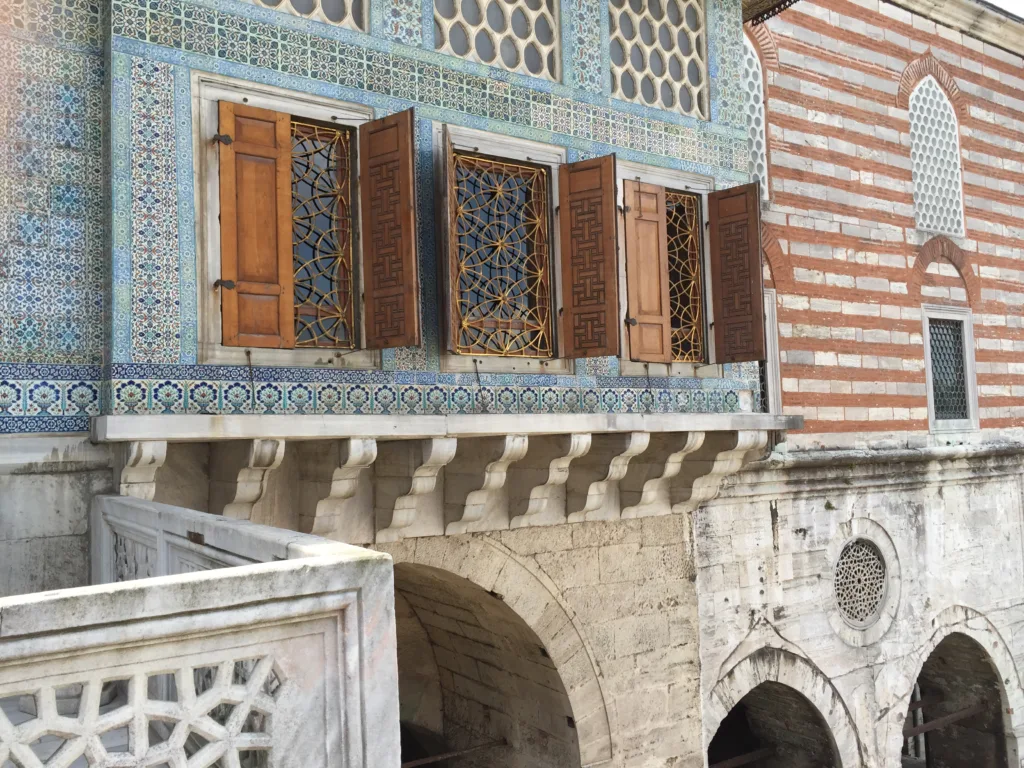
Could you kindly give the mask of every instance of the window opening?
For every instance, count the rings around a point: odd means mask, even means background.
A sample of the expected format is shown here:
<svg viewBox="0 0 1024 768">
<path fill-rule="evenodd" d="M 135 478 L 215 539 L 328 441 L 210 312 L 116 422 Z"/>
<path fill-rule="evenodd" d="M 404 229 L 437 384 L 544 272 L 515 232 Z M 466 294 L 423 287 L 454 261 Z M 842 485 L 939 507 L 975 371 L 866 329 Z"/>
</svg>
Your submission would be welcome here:
<svg viewBox="0 0 1024 768">
<path fill-rule="evenodd" d="M 699 195 L 666 189 L 666 196 L 669 272 L 669 290 L 672 336 L 672 358 L 674 362 L 703 362 L 705 358 L 705 341 L 702 266 L 702 218 Z"/>
<path fill-rule="evenodd" d="M 920 82 L 910 96 L 909 107 L 913 192 L 916 226 L 924 230 L 956 236 L 964 235 L 961 169 L 958 124 L 954 110 L 945 93 L 934 78 L 930 76 Z"/>
<path fill-rule="evenodd" d="M 353 254 L 354 242 L 352 140 L 354 132 L 348 129 L 292 119 L 292 136 L 293 266 L 294 270 L 295 347 L 323 347 L 351 349 L 355 347 Z"/>
<path fill-rule="evenodd" d="M 549 209 L 549 169 L 543 166 L 493 159 L 483 156 L 455 152 L 452 156 L 454 168 L 450 169 L 455 200 L 452 225 L 458 252 L 451 277 L 456 326 L 456 353 L 544 358 L 552 356 Z"/>
<path fill-rule="evenodd" d="M 963 332 L 963 323 L 957 320 L 939 319 L 932 318 L 928 321 L 934 412 L 935 420 L 964 420 L 970 418 L 968 407 Z"/>
</svg>

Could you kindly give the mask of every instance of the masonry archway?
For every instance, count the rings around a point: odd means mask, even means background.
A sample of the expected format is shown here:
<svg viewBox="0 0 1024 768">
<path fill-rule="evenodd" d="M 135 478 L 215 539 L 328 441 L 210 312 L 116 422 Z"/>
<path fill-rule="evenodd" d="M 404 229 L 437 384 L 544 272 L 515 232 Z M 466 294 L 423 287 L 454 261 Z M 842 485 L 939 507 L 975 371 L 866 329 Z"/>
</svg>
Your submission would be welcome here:
<svg viewBox="0 0 1024 768">
<path fill-rule="evenodd" d="M 610 723 L 593 656 L 578 627 L 548 578 L 489 537 L 439 537 L 380 547 L 394 556 L 401 715 L 406 752 L 402 761 L 413 760 L 413 753 L 431 756 L 503 740 L 509 744 L 446 761 L 440 768 L 466 768 L 483 764 L 497 768 L 587 768 L 612 758 Z"/>
</svg>

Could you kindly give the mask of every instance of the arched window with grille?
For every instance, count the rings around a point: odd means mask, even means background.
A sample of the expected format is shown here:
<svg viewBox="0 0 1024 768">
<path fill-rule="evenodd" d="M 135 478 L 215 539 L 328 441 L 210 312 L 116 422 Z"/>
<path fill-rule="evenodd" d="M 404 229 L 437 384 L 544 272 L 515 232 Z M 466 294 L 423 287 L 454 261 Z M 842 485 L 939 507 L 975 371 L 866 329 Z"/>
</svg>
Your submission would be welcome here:
<svg viewBox="0 0 1024 768">
<path fill-rule="evenodd" d="M 929 75 L 917 84 L 909 98 L 909 109 L 914 209 L 917 229 L 954 236 L 964 236 L 964 219 L 962 177 L 958 122 L 951 102 L 935 78 Z"/>
<path fill-rule="evenodd" d="M 744 51 L 742 79 L 744 90 L 748 97 L 745 110 L 747 133 L 748 159 L 748 170 L 752 180 L 759 181 L 762 199 L 769 199 L 767 149 L 767 135 L 764 84 L 763 74 L 760 59 L 750 39 L 744 36 Z"/>
</svg>

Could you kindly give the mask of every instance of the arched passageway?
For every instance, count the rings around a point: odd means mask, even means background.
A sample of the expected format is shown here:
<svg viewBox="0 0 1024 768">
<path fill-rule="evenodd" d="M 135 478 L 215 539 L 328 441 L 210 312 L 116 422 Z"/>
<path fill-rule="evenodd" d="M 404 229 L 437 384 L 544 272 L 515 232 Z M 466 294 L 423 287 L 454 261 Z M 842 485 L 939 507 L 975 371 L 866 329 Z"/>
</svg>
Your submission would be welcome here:
<svg viewBox="0 0 1024 768">
<path fill-rule="evenodd" d="M 906 768 L 1005 768 L 1009 765 L 1006 730 L 1004 726 L 1004 694 L 1001 680 L 986 650 L 973 639 L 963 634 L 953 633 L 942 640 L 923 664 L 915 685 L 903 730 L 902 765 Z"/>
<path fill-rule="evenodd" d="M 758 685 L 741 699 L 722 721 L 708 749 L 708 764 L 710 768 L 738 768 L 745 765 L 754 768 L 842 768 L 829 727 L 814 705 L 796 690 L 780 683 L 768 681 Z"/>
<path fill-rule="evenodd" d="M 395 567 L 396 612 L 403 764 L 457 752 L 447 759 L 423 764 L 443 768 L 578 768 L 581 764 L 577 733 L 569 698 L 558 672 L 537 634 L 496 594 L 448 571 L 418 564 L 398 563 Z"/>
</svg>

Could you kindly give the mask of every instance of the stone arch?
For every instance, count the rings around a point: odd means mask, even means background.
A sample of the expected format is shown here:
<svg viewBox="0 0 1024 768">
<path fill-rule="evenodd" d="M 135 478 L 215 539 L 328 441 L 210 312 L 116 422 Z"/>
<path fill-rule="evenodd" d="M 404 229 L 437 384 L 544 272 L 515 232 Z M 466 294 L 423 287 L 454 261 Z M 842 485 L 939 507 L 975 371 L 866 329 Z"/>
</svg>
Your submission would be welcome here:
<svg viewBox="0 0 1024 768">
<path fill-rule="evenodd" d="M 582 768 L 597 765 L 612 758 L 611 722 L 594 655 L 574 615 L 559 597 L 557 588 L 546 575 L 499 543 L 487 537 L 458 537 L 446 536 L 425 538 L 379 547 L 393 556 L 397 573 L 403 564 L 431 568 L 469 582 L 499 600 L 535 634 L 565 687 L 572 714 Z"/>
<path fill-rule="evenodd" d="M 915 684 L 928 659 L 944 640 L 955 635 L 965 636 L 976 643 L 985 653 L 1002 685 L 1001 693 L 1006 735 L 1015 741 L 1024 738 L 1024 690 L 1011 650 L 1000 632 L 990 620 L 979 612 L 965 606 L 953 605 L 939 612 L 931 621 L 932 632 L 922 645 L 876 679 L 875 684 L 880 711 L 889 714 L 879 720 L 878 742 L 884 750 L 882 757 L 895 755 L 898 761 L 903 742 L 902 729 Z M 1011 756 L 1009 765 L 1017 765 L 1015 758 Z"/>
<path fill-rule="evenodd" d="M 761 237 L 762 251 L 770 270 L 774 287 L 780 293 L 791 293 L 793 289 L 793 272 L 789 257 L 783 250 L 772 228 L 769 224 L 762 222 L 761 227 Z"/>
<path fill-rule="evenodd" d="M 982 303 L 980 280 L 971 267 L 967 254 L 959 246 L 946 236 L 938 235 L 927 241 L 918 253 L 908 285 L 908 295 L 914 299 L 920 298 L 920 293 L 928 266 L 934 262 L 941 260 L 951 263 L 956 269 L 964 283 L 969 305 L 975 309 L 980 308 Z"/>
<path fill-rule="evenodd" d="M 815 666 L 805 658 L 781 648 L 764 646 L 739 661 L 721 678 L 712 691 L 705 712 L 705 738 L 707 745 L 731 710 L 748 694 L 763 683 L 777 683 L 796 691 L 812 704 L 829 729 L 835 750 L 843 768 L 861 768 L 864 763 L 864 750 L 852 717 L 844 701 L 829 679 Z"/>
<path fill-rule="evenodd" d="M 897 106 L 903 109 L 909 109 L 910 97 L 918 83 L 928 76 L 932 76 L 947 95 L 959 119 L 963 119 L 969 116 L 969 108 L 964 97 L 954 79 L 929 50 L 910 62 L 901 74 L 896 99 Z"/>
<path fill-rule="evenodd" d="M 772 33 L 766 24 L 753 25 L 747 22 L 744 26 L 745 34 L 752 43 L 761 60 L 763 72 L 766 68 L 779 69 L 779 57 L 777 44 Z"/>
</svg>

